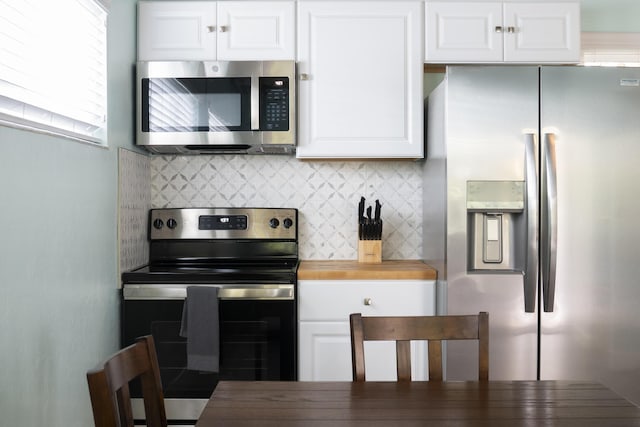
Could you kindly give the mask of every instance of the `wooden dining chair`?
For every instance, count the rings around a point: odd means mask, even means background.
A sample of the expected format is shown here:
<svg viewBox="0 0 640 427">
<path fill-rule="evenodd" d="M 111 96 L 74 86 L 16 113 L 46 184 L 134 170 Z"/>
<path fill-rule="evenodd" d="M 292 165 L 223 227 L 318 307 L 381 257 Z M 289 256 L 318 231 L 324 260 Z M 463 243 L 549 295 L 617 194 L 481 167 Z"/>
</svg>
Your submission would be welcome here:
<svg viewBox="0 0 640 427">
<path fill-rule="evenodd" d="M 428 344 L 428 368 L 430 381 L 443 381 L 442 362 L 442 341 L 451 340 L 479 340 L 479 381 L 488 381 L 489 371 L 489 358 L 488 313 L 481 312 L 477 315 L 418 316 L 414 317 L 364 317 L 359 313 L 350 314 L 352 353 L 352 363 L 353 381 L 365 381 L 365 368 L 364 341 L 396 341 L 397 371 L 397 381 L 411 381 L 411 365 L 410 340 L 426 340 Z"/>
<path fill-rule="evenodd" d="M 143 395 L 147 427 L 167 427 L 167 422 L 164 404 L 164 399 L 153 337 L 149 335 L 137 339 L 136 343 L 117 352 L 106 361 L 103 366 L 88 372 L 87 376 L 95 424 L 96 427 L 133 427 L 134 425 L 129 388 L 129 383 L 139 377 Z"/>
</svg>

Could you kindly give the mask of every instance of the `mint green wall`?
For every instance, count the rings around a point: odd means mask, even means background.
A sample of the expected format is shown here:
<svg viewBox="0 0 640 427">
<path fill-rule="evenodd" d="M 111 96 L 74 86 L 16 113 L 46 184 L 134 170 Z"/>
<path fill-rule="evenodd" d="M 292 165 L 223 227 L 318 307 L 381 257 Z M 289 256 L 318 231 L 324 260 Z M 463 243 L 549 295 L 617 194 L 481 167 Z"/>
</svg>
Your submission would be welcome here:
<svg viewBox="0 0 640 427">
<path fill-rule="evenodd" d="M 640 1 L 636 0 L 581 0 L 581 19 L 583 31 L 604 32 L 640 32 Z"/>
<path fill-rule="evenodd" d="M 134 56 L 135 4 L 134 0 L 113 0 L 109 23 L 109 149 L 99 148 L 58 138 L 0 126 L 0 305 L 0 426 L 87 427 L 93 425 L 85 372 L 118 348 L 117 231 L 117 151 L 119 146 L 130 147 L 132 143 L 132 67 Z M 64 16 L 57 18 L 63 26 Z"/>
</svg>

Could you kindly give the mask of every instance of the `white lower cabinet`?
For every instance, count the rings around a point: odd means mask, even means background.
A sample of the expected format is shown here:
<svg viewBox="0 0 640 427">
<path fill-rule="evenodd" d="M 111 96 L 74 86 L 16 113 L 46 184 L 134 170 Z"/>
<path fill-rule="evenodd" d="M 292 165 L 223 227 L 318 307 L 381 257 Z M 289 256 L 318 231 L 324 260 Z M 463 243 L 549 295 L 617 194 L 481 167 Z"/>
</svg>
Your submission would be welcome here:
<svg viewBox="0 0 640 427">
<path fill-rule="evenodd" d="M 301 321 L 299 325 L 299 381 L 348 381 L 352 380 L 351 364 L 349 323 L 342 321 Z"/>
<path fill-rule="evenodd" d="M 352 381 L 352 374 L 349 314 L 359 312 L 366 316 L 402 316 L 435 315 L 435 280 L 300 280 L 298 284 L 299 330 L 299 381 Z M 396 381 L 395 343 L 391 342 L 365 342 L 366 380 L 389 381 Z M 413 342 L 411 347 L 412 357 L 412 379 L 417 380 L 426 380 L 428 376 L 427 361 L 427 345 L 423 342 Z"/>
</svg>

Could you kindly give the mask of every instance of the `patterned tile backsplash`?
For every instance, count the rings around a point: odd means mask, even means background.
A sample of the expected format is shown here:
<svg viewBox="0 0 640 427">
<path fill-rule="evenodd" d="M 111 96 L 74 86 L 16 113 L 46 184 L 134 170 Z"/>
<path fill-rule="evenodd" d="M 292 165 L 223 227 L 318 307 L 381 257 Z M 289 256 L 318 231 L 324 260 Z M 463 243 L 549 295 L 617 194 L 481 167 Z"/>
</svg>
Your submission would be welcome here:
<svg viewBox="0 0 640 427">
<path fill-rule="evenodd" d="M 151 203 L 153 208 L 168 207 L 290 207 L 299 209 L 300 259 L 357 259 L 357 207 L 361 196 L 366 197 L 369 206 L 378 198 L 382 204 L 383 234 L 383 259 L 417 259 L 422 257 L 422 162 L 408 161 L 302 161 L 286 156 L 249 156 L 224 155 L 220 156 L 152 156 L 150 161 Z"/>
<path fill-rule="evenodd" d="M 119 209 L 118 232 L 120 259 L 119 264 L 121 273 L 147 263 L 149 251 L 147 239 L 147 225 L 148 211 L 151 205 L 150 164 L 149 157 L 132 151 L 120 148 L 118 152 L 118 165 L 119 187 L 118 193 L 119 201 Z"/>
</svg>

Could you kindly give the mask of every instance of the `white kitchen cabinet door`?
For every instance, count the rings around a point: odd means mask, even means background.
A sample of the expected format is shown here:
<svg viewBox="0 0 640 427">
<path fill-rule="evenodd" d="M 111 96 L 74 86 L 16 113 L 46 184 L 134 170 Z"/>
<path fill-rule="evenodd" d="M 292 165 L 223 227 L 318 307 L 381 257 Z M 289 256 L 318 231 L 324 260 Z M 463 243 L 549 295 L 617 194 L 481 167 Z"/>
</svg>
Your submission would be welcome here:
<svg viewBox="0 0 640 427">
<path fill-rule="evenodd" d="M 350 331 L 349 322 L 299 322 L 299 372 L 298 381 L 352 381 Z"/>
<path fill-rule="evenodd" d="M 199 1 L 139 1 L 138 6 L 138 49 L 137 56 L 139 61 L 166 60 L 199 60 L 216 58 L 216 3 Z"/>
<path fill-rule="evenodd" d="M 252 1 L 141 1 L 138 5 L 138 61 L 161 60 L 295 60 L 295 3 L 291 1 L 276 1 L 272 2 Z"/>
<path fill-rule="evenodd" d="M 426 46 L 425 62 L 503 62 L 503 36 L 501 32 L 497 32 L 496 28 L 502 27 L 503 10 L 502 3 L 455 3 L 428 2 L 425 6 Z"/>
<path fill-rule="evenodd" d="M 352 371 L 350 326 L 349 322 L 301 322 L 299 326 L 299 381 L 353 381 Z M 395 342 L 365 342 L 365 371 L 367 381 L 397 381 L 396 360 L 396 349 Z M 412 366 L 412 379 L 417 380 L 427 380 L 425 361 L 427 357 L 427 345 L 423 342 L 411 342 Z"/>
<path fill-rule="evenodd" d="M 422 1 L 408 1 L 360 2 L 354 1 L 304 1 L 298 3 L 299 134 L 297 150 L 297 158 L 420 158 L 424 155 L 423 132 L 423 106 L 422 83 L 423 70 Z"/>
<path fill-rule="evenodd" d="M 270 2 L 252 1 L 248 2 L 240 1 L 218 2 L 217 16 L 218 20 L 218 46 L 217 51 L 219 60 L 295 60 L 295 5 L 294 1 Z"/>
<path fill-rule="evenodd" d="M 406 316 L 435 315 L 435 282 L 423 280 L 302 280 L 298 282 L 298 336 L 299 381 L 352 381 L 351 347 L 349 317 L 351 313 L 359 312 L 366 316 Z M 396 369 L 395 346 L 394 342 L 365 342 L 365 366 L 367 380 L 393 381 L 397 379 Z M 412 366 L 412 379 L 425 381 L 428 377 L 427 354 L 427 346 L 425 342 L 411 342 Z"/>
<path fill-rule="evenodd" d="M 580 5 L 576 2 L 540 3 L 466 2 L 427 2 L 425 8 L 425 62 L 440 63 L 575 63 L 580 60 Z"/>
<path fill-rule="evenodd" d="M 506 31 L 504 39 L 505 43 L 504 52 L 506 62 L 547 62 L 556 63 L 579 62 L 580 58 L 580 10 L 579 3 L 504 3 L 504 23 Z"/>
</svg>

